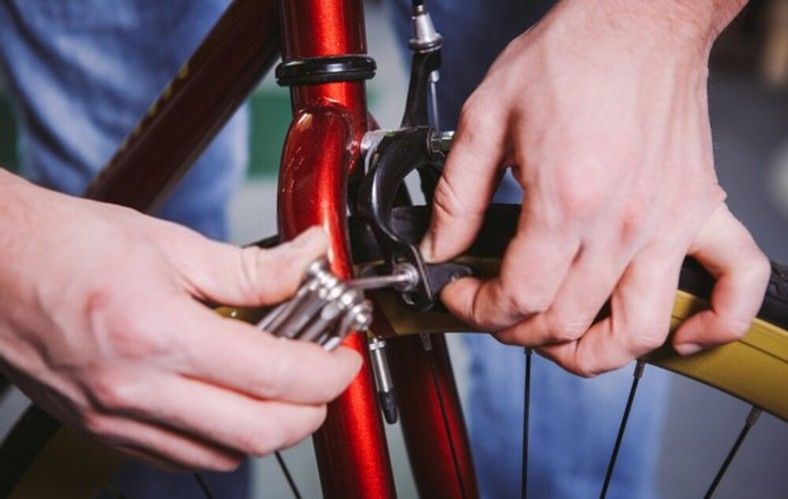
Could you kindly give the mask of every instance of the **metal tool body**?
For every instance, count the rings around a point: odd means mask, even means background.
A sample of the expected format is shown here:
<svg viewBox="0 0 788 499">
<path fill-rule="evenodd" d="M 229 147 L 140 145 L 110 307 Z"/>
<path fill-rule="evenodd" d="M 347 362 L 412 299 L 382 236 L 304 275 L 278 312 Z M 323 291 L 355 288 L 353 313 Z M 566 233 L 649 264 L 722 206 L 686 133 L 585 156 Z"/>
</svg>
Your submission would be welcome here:
<svg viewBox="0 0 788 499">
<path fill-rule="evenodd" d="M 257 327 L 275 336 L 312 342 L 319 344 L 328 350 L 334 349 L 351 330 L 367 330 L 372 320 L 372 305 L 365 299 L 362 287 L 355 287 L 351 281 L 342 281 L 331 272 L 326 261 L 320 260 L 312 264 L 308 269 L 303 283 L 292 298 L 276 307 L 257 323 Z M 369 287 L 377 284 L 368 280 L 361 283 Z"/>
</svg>

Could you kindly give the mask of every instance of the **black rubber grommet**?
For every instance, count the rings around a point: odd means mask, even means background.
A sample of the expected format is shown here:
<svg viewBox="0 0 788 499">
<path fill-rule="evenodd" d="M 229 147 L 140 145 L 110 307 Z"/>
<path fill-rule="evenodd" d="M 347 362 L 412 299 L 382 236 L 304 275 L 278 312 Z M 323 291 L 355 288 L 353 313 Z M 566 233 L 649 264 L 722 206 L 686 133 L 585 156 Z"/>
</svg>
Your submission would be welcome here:
<svg viewBox="0 0 788 499">
<path fill-rule="evenodd" d="M 276 69 L 277 83 L 281 86 L 287 86 L 317 84 L 330 82 L 353 81 L 370 79 L 375 75 L 376 65 L 374 59 L 365 55 L 342 55 L 344 56 L 324 57 L 288 60 L 279 64 Z"/>
</svg>

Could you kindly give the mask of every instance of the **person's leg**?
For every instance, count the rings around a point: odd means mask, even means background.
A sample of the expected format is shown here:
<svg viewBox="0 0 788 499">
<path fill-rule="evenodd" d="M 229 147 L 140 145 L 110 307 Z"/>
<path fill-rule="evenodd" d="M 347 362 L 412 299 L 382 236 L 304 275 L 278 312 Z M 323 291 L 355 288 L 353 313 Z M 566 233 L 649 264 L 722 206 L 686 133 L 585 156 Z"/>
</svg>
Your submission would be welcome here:
<svg viewBox="0 0 788 499">
<path fill-rule="evenodd" d="M 224 0 L 169 0 L 165 2 L 130 0 L 107 2 L 103 0 L 10 0 L 0 3 L 0 61 L 13 90 L 21 124 L 20 154 L 23 174 L 36 183 L 71 194 L 80 194 L 208 31 L 228 3 Z M 189 226 L 213 238 L 225 238 L 227 234 L 227 203 L 244 171 L 247 158 L 247 116 L 244 108 L 228 124 L 204 153 L 157 215 Z M 200 489 L 188 474 L 171 475 L 131 463 L 113 481 L 129 497 L 160 498 L 199 497 Z M 219 497 L 247 497 L 249 492 L 249 470 L 246 465 L 233 474 L 209 474 L 208 479 Z"/>
<path fill-rule="evenodd" d="M 33 2 L 12 0 L 0 4 L 0 58 L 14 93 L 21 120 L 20 153 L 22 174 L 38 184 L 72 194 L 80 194 L 130 131 L 214 23 L 227 4 L 227 0 L 176 0 L 160 3 L 135 0 L 112 2 L 112 6 L 101 0 L 44 0 Z M 244 108 L 233 118 L 205 152 L 158 213 L 162 217 L 188 225 L 214 238 L 226 238 L 226 204 L 243 172 L 247 157 L 247 116 Z"/>
<path fill-rule="evenodd" d="M 529 492 L 532 498 L 582 498 L 598 496 L 632 377 L 632 369 L 628 368 L 587 380 L 570 375 L 552 363 L 534 355 L 532 379 Z M 488 335 L 465 335 L 464 344 L 468 346 L 470 382 L 466 412 L 475 464 L 482 494 L 485 498 L 519 497 L 524 357 L 523 349 L 500 344 Z M 488 67 L 508 42 L 536 21 L 551 5 L 550 1 L 518 2 L 507 0 L 429 0 L 427 4 L 438 30 L 445 38 L 439 95 L 439 108 L 443 129 L 455 129 L 461 105 L 483 77 Z M 667 385 L 665 374 L 647 368 L 629 425 L 609 497 L 652 497 L 656 495 L 655 480 Z M 496 202 L 520 203 L 523 193 L 514 180 L 507 175 L 496 196 Z M 399 36 L 405 41 L 409 35 L 407 16 L 410 1 L 399 0 L 396 20 Z"/>
</svg>

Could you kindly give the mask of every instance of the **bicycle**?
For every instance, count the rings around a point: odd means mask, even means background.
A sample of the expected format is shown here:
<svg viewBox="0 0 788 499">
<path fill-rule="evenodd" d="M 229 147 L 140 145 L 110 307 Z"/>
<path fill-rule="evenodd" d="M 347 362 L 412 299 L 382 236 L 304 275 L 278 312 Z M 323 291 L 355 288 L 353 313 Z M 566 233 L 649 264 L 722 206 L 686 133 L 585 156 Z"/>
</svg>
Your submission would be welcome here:
<svg viewBox="0 0 788 499">
<path fill-rule="evenodd" d="M 381 260 L 379 239 L 345 219 L 347 195 L 359 188 L 364 134 L 374 127 L 367 116 L 363 81 L 374 74 L 374 62 L 366 56 L 360 1 L 298 0 L 280 4 L 281 21 L 277 22 L 275 1 L 236 0 L 130 136 L 88 191 L 87 197 L 123 204 L 146 212 L 160 200 L 275 60 L 278 30 L 282 30 L 283 42 L 279 81 L 290 86 L 295 116 L 284 147 L 279 196 L 281 234 L 286 240 L 314 223 L 325 226 L 331 237 L 332 270 L 345 279 L 352 275 L 352 263 L 369 264 Z M 475 493 L 472 465 L 444 338 L 435 334 L 427 341 L 415 333 L 437 333 L 465 329 L 455 319 L 433 311 L 416 313 L 404 307 L 390 294 L 377 296 L 379 315 L 373 330 L 378 336 L 412 335 L 388 344 L 390 363 L 400 399 L 400 413 L 419 490 L 423 497 L 469 497 Z M 785 384 L 788 379 L 788 271 L 775 264 L 769 297 L 759 319 L 743 340 L 695 357 L 678 358 L 666 348 L 651 354 L 646 360 L 721 389 L 788 421 Z M 326 497 L 393 497 L 394 488 L 371 370 L 365 369 L 344 395 L 330 407 L 328 420 L 315 438 L 323 490 Z M 3 445 L 1 495 L 12 497 L 40 497 L 52 485 L 57 496 L 84 495 L 96 484 L 79 482 L 114 470 L 116 460 L 58 427 L 52 420 L 33 409 Z M 491 221 L 481 239 L 459 263 L 471 266 L 478 276 L 493 273 L 507 234 L 511 234 L 517 208 L 493 207 L 490 212 Z M 382 222 L 403 244 L 415 240 L 427 221 L 425 208 L 395 207 L 394 191 L 388 190 L 388 205 L 382 207 Z M 674 313 L 674 324 L 704 304 L 701 297 L 708 294 L 709 277 L 690 263 L 686 269 Z M 366 338 L 354 334 L 345 344 L 361 352 L 367 352 Z M 410 131 L 423 134 L 426 109 L 420 107 Z M 422 80 L 435 62 L 424 56 L 419 69 Z M 42 481 L 36 472 L 54 465 L 58 473 Z M 332 451 L 338 444 L 347 450 L 339 461 Z M 63 451 L 82 456 L 82 462 L 64 458 Z M 148 171 L 137 166 L 146 163 L 158 165 L 158 170 Z M 91 473 L 68 466 L 86 464 Z M 301 200 L 308 197 L 320 201 L 307 205 Z M 391 188 L 401 171 L 385 184 Z M 246 311 L 234 311 L 240 318 Z"/>
</svg>

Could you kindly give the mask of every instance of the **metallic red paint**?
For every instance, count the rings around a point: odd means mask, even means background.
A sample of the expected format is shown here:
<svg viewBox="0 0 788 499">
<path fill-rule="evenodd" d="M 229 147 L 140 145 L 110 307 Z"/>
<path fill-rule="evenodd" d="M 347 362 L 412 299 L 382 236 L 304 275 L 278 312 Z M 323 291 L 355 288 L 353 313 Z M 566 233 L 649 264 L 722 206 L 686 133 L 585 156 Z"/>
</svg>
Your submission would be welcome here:
<svg viewBox="0 0 788 499">
<path fill-rule="evenodd" d="M 329 235 L 331 268 L 341 277 L 350 277 L 352 270 L 345 217 L 347 179 L 359 162 L 359 142 L 367 128 L 364 82 L 339 82 L 295 87 L 291 91 L 294 116 L 283 153 L 280 173 L 279 196 L 280 234 L 289 239 L 310 225 L 322 225 Z M 329 498 L 395 498 L 394 483 L 370 368 L 365 336 L 356 333 L 346 340 L 345 345 L 358 351 L 366 359 L 361 372 L 342 396 L 330 405 L 326 422 L 314 437 L 323 494 Z M 359 0 L 294 0 L 280 3 L 283 31 L 283 59 L 291 59 L 365 53 L 362 4 Z"/>
<path fill-rule="evenodd" d="M 368 126 L 363 82 L 342 82 L 294 87 L 291 91 L 294 117 L 283 154 L 279 191 L 280 233 L 288 239 L 312 224 L 323 225 L 330 237 L 330 255 L 333 268 L 342 277 L 350 276 L 351 266 L 345 222 L 347 180 L 360 163 L 358 144 Z M 432 352 L 423 352 L 418 338 L 394 340 L 393 368 L 397 384 L 402 383 L 403 425 L 420 492 L 425 497 L 476 497 L 475 481 L 465 429 L 444 340 L 438 336 Z M 346 345 L 360 352 L 366 361 L 359 376 L 339 399 L 330 405 L 327 421 L 314 438 L 324 496 L 331 498 L 387 498 L 395 495 L 387 448 L 370 369 L 365 337 L 357 334 L 347 340 Z M 283 35 L 283 56 L 284 60 L 350 54 L 366 53 L 362 5 L 360 0 L 292 0 L 280 3 Z M 387 326 L 379 320 L 376 329 Z"/>
<path fill-rule="evenodd" d="M 414 477 L 420 497 L 428 498 L 437 497 L 444 499 L 465 499 L 478 497 L 478 493 L 468 439 L 444 334 L 429 335 L 426 340 L 418 336 L 394 337 L 387 339 L 388 358 L 393 381 L 397 393 L 402 429 Z M 388 326 L 384 318 L 376 318 L 376 333 L 383 334 Z M 425 349 L 424 341 L 429 343 L 430 350 Z"/>
<path fill-rule="evenodd" d="M 343 106 L 332 104 L 302 110 L 297 113 L 289 131 L 283 154 L 279 188 L 280 232 L 288 240 L 311 225 L 321 225 L 330 236 L 330 258 L 333 270 L 340 276 L 349 277 L 352 271 L 348 249 L 346 223 L 346 187 L 347 173 L 358 158 L 353 146 L 354 136 L 353 119 Z M 314 439 L 324 496 L 331 498 L 357 497 L 362 498 L 381 498 L 394 497 L 393 479 L 384 435 L 374 392 L 374 383 L 367 359 L 363 368 L 346 392 L 329 406 L 327 421 L 315 435 Z M 346 339 L 345 345 L 358 351 L 366 358 L 366 339 L 359 333 Z"/>
</svg>

